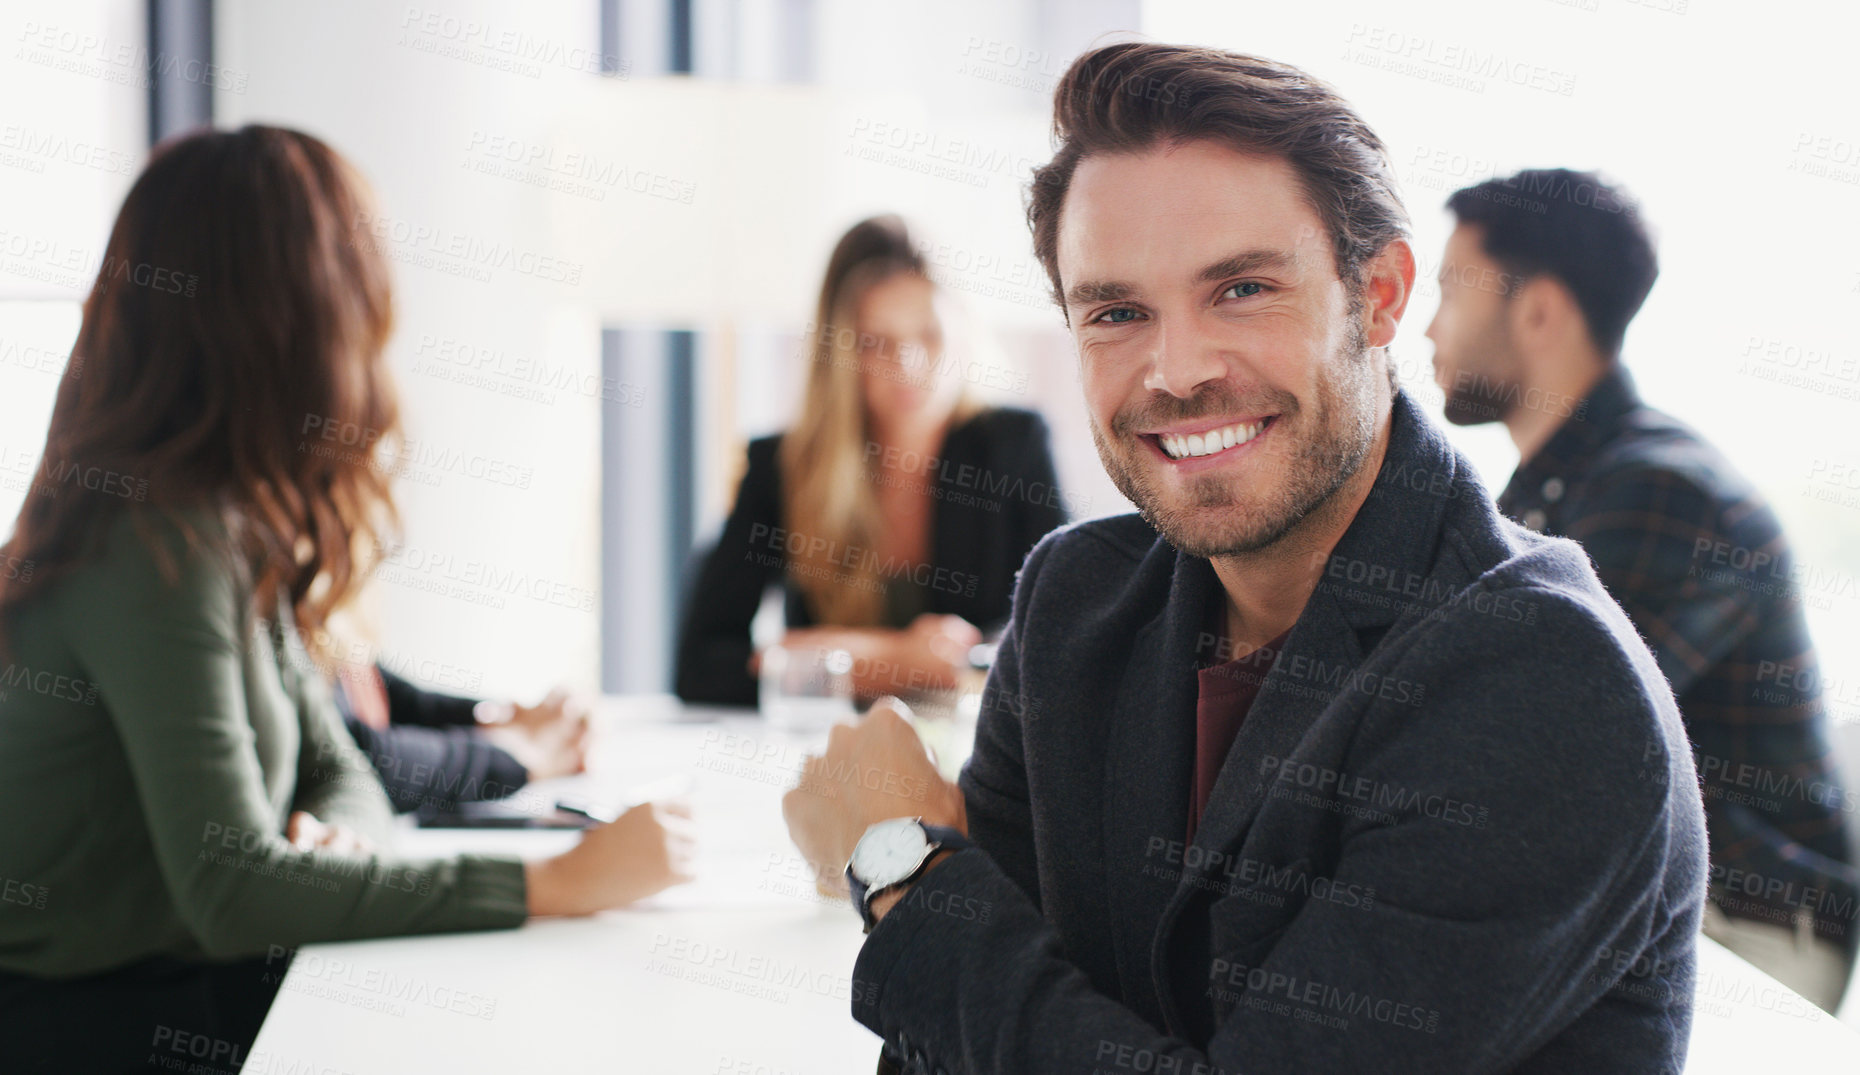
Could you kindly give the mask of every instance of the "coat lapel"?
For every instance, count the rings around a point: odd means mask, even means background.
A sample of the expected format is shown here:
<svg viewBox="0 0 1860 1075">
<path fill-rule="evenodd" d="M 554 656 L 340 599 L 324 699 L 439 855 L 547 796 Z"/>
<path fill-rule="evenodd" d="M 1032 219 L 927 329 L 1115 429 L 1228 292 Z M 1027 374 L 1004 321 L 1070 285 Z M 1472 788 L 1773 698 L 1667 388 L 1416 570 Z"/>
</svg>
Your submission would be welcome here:
<svg viewBox="0 0 1860 1075">
<path fill-rule="evenodd" d="M 1196 643 L 1208 603 L 1217 596 L 1218 580 L 1206 560 L 1176 556 L 1168 604 L 1135 635 L 1115 702 L 1105 747 L 1103 824 L 1107 905 L 1113 910 L 1120 981 L 1146 980 L 1150 973 L 1150 943 L 1180 880 L 1180 845 L 1171 864 L 1167 844 L 1185 840 L 1195 751 Z M 1167 995 L 1158 982 L 1158 996 Z"/>
</svg>

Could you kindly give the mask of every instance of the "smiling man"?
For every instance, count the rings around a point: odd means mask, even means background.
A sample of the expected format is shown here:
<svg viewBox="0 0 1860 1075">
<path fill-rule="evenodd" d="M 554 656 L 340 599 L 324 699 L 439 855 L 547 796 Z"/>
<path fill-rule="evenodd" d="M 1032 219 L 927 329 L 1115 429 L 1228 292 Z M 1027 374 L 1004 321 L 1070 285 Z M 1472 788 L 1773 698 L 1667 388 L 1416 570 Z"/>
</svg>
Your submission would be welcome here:
<svg viewBox="0 0 1860 1075">
<path fill-rule="evenodd" d="M 854 971 L 854 1015 L 885 1039 L 888 1062 L 923 1072 L 1678 1072 L 1683 1066 L 1706 867 L 1697 779 L 1673 700 L 1654 660 L 1575 546 L 1506 523 L 1471 470 L 1393 380 L 1387 355 L 1416 272 L 1383 144 L 1334 90 L 1283 64 L 1211 50 L 1122 43 L 1080 57 L 1056 89 L 1057 156 L 1035 174 L 1028 212 L 1035 244 L 1077 343 L 1087 407 L 1103 465 L 1141 513 L 1057 530 L 1029 555 L 986 695 L 973 756 L 957 786 L 941 782 L 895 705 L 835 734 L 783 805 L 793 837 L 812 862 L 845 873 L 870 933 Z"/>
</svg>

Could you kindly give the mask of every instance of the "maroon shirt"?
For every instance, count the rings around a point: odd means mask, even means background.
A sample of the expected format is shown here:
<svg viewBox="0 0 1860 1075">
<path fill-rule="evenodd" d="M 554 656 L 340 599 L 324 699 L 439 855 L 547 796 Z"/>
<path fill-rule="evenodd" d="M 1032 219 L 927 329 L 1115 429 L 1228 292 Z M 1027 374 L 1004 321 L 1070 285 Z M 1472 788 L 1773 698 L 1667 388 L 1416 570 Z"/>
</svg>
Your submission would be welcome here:
<svg viewBox="0 0 1860 1075">
<path fill-rule="evenodd" d="M 1192 800 L 1189 816 L 1188 839 L 1192 842 L 1201 816 L 1207 805 L 1220 770 L 1239 729 L 1289 634 L 1289 630 L 1242 657 L 1198 670 L 1199 691 L 1197 705 L 1196 751 Z M 1222 644 L 1226 652 L 1232 652 L 1232 644 L 1223 637 Z"/>
</svg>

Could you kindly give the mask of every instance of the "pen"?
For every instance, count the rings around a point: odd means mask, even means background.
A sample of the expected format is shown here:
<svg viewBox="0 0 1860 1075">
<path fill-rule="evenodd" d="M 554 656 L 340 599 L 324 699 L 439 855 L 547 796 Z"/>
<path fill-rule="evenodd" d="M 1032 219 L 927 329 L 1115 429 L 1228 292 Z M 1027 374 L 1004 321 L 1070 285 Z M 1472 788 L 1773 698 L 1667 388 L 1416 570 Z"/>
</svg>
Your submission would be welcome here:
<svg viewBox="0 0 1860 1075">
<path fill-rule="evenodd" d="M 610 823 L 614 818 L 598 813 L 586 808 L 565 802 L 559 801 L 554 804 L 558 811 L 585 818 L 595 822 L 603 824 Z"/>
</svg>

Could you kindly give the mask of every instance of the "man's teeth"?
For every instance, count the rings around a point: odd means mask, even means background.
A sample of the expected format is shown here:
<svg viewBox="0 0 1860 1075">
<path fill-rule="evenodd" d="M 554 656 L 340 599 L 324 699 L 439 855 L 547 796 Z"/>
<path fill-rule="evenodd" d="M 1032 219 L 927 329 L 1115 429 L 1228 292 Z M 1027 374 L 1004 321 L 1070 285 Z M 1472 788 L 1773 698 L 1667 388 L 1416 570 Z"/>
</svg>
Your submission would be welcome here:
<svg viewBox="0 0 1860 1075">
<path fill-rule="evenodd" d="M 1210 455 L 1249 441 L 1265 428 L 1265 420 L 1253 423 L 1242 423 L 1200 434 L 1177 435 L 1172 433 L 1159 435 L 1158 440 L 1167 455 L 1174 459 Z"/>
</svg>

